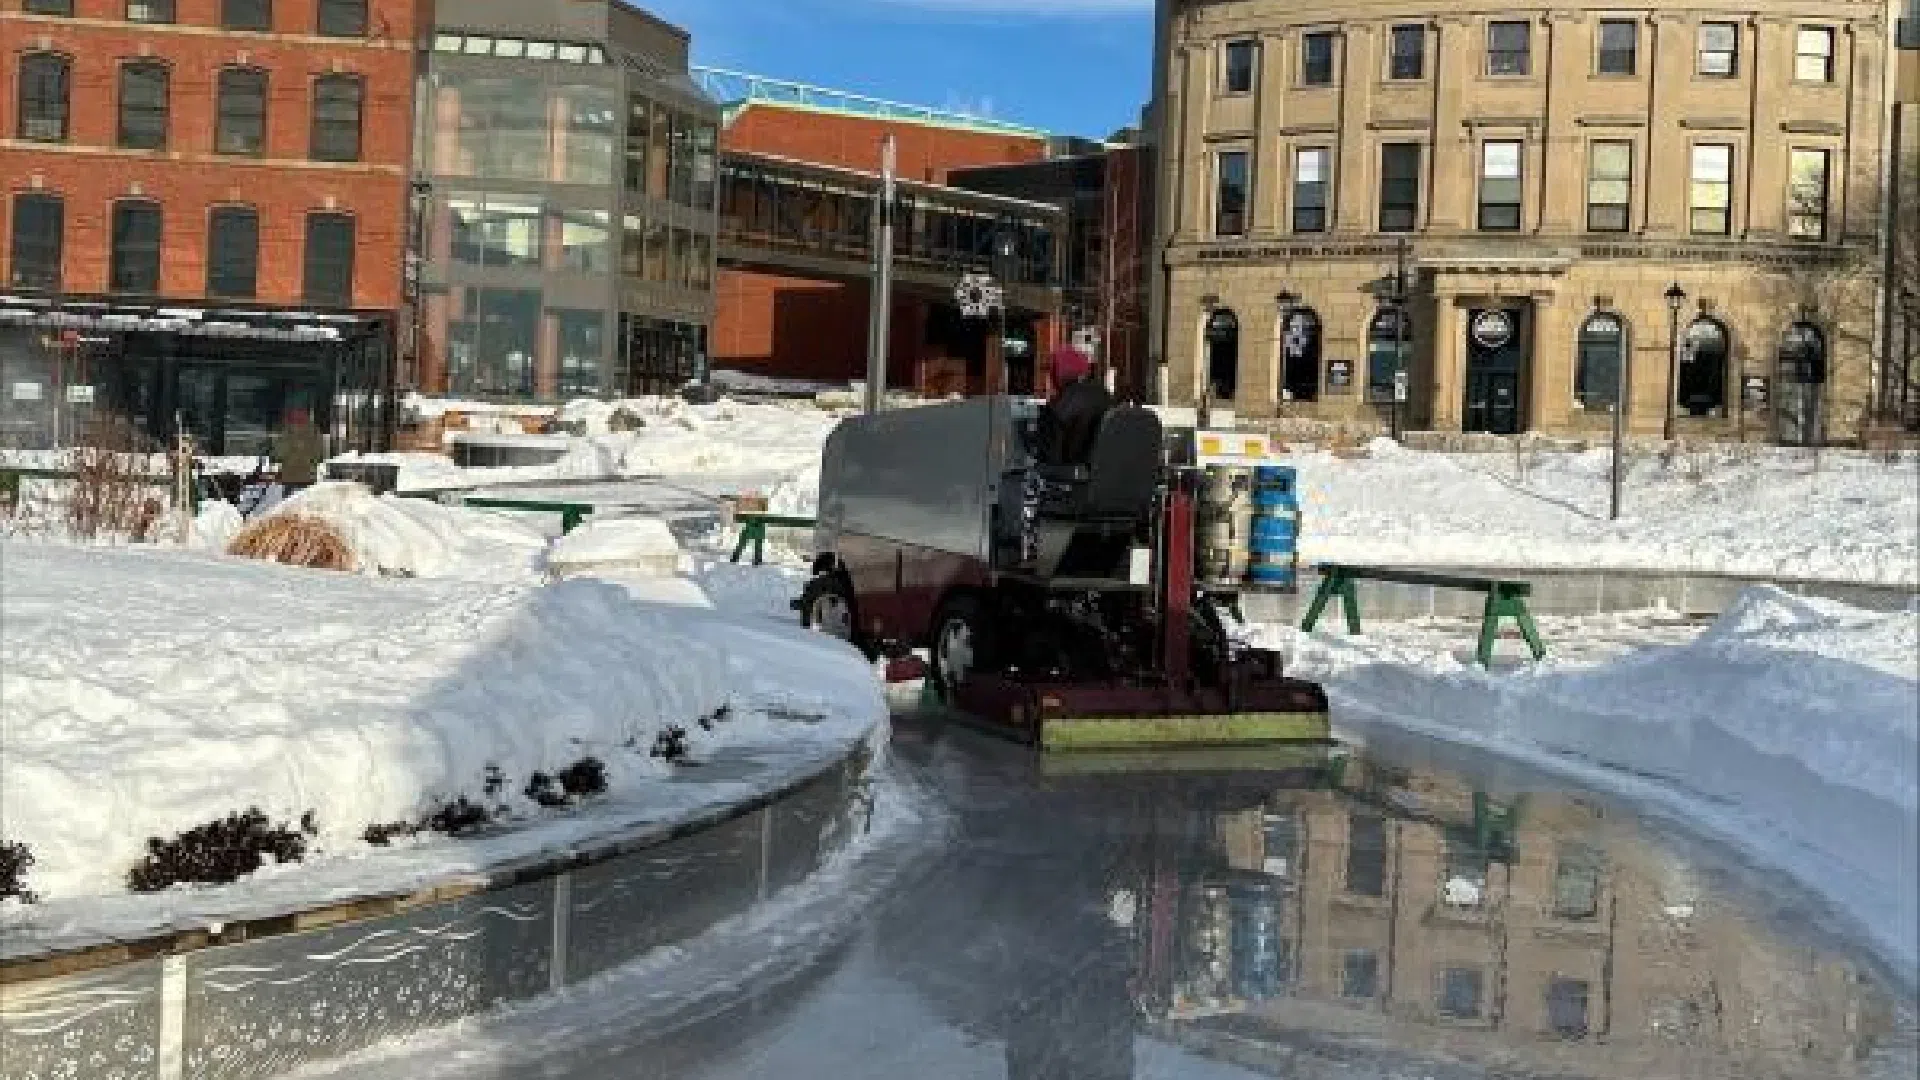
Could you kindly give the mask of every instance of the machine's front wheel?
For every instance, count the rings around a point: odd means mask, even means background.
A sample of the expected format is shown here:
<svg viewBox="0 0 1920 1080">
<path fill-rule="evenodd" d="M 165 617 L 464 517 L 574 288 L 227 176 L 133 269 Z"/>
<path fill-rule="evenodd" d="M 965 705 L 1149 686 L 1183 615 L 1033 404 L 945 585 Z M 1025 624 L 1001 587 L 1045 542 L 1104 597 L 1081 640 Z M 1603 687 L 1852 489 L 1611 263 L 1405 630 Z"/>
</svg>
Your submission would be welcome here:
<svg viewBox="0 0 1920 1080">
<path fill-rule="evenodd" d="M 958 687 L 971 674 L 988 668 L 992 665 L 993 629 L 986 607 L 977 597 L 964 595 L 953 598 L 943 605 L 935 620 L 931 651 L 932 655 L 933 678 L 944 699 L 951 702 Z"/>
<path fill-rule="evenodd" d="M 823 573 L 812 579 L 803 590 L 799 607 L 803 626 L 848 642 L 865 653 L 871 653 L 859 634 L 853 592 L 850 583 L 838 573 Z"/>
</svg>

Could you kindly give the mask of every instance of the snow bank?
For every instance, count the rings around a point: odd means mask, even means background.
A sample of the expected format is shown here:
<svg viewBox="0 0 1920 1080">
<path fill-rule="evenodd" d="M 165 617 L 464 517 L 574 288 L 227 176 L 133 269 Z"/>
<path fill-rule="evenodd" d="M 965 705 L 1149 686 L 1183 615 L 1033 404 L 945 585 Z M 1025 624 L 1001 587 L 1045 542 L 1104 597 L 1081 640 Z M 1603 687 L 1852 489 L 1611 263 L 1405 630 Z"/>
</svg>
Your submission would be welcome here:
<svg viewBox="0 0 1920 1080">
<path fill-rule="evenodd" d="M 350 543 L 363 572 L 399 576 L 521 582 L 541 576 L 548 539 L 518 520 L 502 514 L 441 505 L 425 500 L 376 496 L 364 486 L 348 482 L 320 483 L 276 505 L 268 515 L 299 514 L 320 518 L 335 526 Z"/>
<path fill-rule="evenodd" d="M 1678 453 L 1669 461 L 1644 453 L 1630 464 L 1622 521 L 1607 521 L 1610 452 L 1602 449 L 1581 453 L 1443 454 L 1412 451 L 1383 438 L 1358 460 L 1315 451 L 1291 457 L 1300 472 L 1303 514 L 1302 553 L 1304 560 L 1431 566 L 1671 569 L 1886 583 L 1920 583 L 1920 464 L 1887 465 L 1855 452 L 1717 448 Z"/>
<path fill-rule="evenodd" d="M 1764 588 L 1750 590 L 1707 633 L 1687 645 L 1648 649 L 1597 667 L 1548 662 L 1515 675 L 1489 674 L 1446 657 L 1274 627 L 1262 636 L 1291 646 L 1294 673 L 1327 681 L 1338 705 L 1448 738 L 1588 768 L 1615 783 L 1654 784 L 1694 825 L 1707 828 L 1787 871 L 1858 923 L 1888 959 L 1909 971 L 1920 957 L 1920 906 L 1914 885 L 1920 864 L 1920 613 L 1878 614 Z"/>
<path fill-rule="evenodd" d="M 496 799 L 516 815 L 540 816 L 523 794 L 528 777 L 593 756 L 607 764 L 610 800 L 655 790 L 669 768 L 646 755 L 657 732 L 670 723 L 688 726 L 697 753 L 742 742 L 787 749 L 814 739 L 857 739 L 886 718 L 885 702 L 870 670 L 849 648 L 793 627 L 641 602 L 616 585 L 580 579 L 546 587 L 378 579 L 166 552 L 0 542 L 0 663 L 7 675 L 0 739 L 0 817 L 7 841 L 27 843 L 37 859 L 27 884 L 55 909 L 65 899 L 120 891 L 148 836 L 169 836 L 235 810 L 257 806 L 279 822 L 313 811 L 321 829 L 310 862 L 367 857 L 361 834 L 369 824 L 413 819 L 455 795 L 479 799 L 489 765 L 507 778 Z M 708 734 L 692 722 L 730 705 L 735 717 Z"/>
</svg>

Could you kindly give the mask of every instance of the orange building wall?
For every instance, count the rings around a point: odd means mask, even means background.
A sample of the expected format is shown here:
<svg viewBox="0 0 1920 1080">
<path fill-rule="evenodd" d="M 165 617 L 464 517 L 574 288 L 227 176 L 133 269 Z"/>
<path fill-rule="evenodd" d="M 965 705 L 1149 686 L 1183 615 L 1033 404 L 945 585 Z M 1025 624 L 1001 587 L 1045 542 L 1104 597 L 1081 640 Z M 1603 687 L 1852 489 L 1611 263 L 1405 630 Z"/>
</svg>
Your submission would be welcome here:
<svg viewBox="0 0 1920 1080">
<path fill-rule="evenodd" d="M 1045 140 L 1040 137 L 955 130 L 933 126 L 751 104 L 721 134 L 722 149 L 769 154 L 819 164 L 878 173 L 882 138 L 889 132 L 896 137 L 898 172 L 901 178 L 943 184 L 949 170 L 980 166 L 1038 161 L 1045 157 Z"/>
</svg>

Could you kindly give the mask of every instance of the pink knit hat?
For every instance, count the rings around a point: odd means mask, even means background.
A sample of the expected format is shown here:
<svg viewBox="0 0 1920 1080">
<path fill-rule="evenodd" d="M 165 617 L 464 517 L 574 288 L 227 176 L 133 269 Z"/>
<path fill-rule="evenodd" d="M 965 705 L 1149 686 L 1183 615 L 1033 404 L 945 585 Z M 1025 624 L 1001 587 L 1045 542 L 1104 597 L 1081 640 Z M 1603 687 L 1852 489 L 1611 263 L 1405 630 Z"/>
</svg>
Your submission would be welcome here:
<svg viewBox="0 0 1920 1080">
<path fill-rule="evenodd" d="M 1055 348 L 1050 357 L 1050 363 L 1054 385 L 1059 388 L 1088 376 L 1092 366 L 1091 360 L 1085 353 L 1070 345 L 1063 344 Z"/>
</svg>

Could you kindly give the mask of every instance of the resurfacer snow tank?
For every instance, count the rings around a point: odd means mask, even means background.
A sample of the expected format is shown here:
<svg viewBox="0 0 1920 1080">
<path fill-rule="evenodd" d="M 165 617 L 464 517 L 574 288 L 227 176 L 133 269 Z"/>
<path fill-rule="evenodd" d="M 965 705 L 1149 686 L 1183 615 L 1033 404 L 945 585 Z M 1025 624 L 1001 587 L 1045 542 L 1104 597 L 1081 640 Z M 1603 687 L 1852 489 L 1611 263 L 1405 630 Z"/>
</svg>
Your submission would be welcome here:
<svg viewBox="0 0 1920 1080">
<path fill-rule="evenodd" d="M 1237 646 L 1222 619 L 1248 585 L 1196 582 L 1195 498 L 1204 473 L 1169 461 L 1160 418 L 1146 409 L 1120 407 L 1104 417 L 1087 466 L 1034 468 L 1027 450 L 1038 403 L 1004 397 L 988 397 L 851 418 L 837 428 L 824 448 L 813 576 L 796 605 L 807 625 L 846 638 L 871 655 L 903 658 L 922 648 L 932 657 L 928 676 L 949 706 L 1049 750 L 1252 745 L 1329 739 L 1328 702 L 1320 686 L 1283 677 L 1277 653 Z M 1023 493 L 1031 476 L 1040 481 L 1036 555 L 1022 537 Z"/>
</svg>

